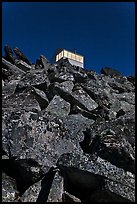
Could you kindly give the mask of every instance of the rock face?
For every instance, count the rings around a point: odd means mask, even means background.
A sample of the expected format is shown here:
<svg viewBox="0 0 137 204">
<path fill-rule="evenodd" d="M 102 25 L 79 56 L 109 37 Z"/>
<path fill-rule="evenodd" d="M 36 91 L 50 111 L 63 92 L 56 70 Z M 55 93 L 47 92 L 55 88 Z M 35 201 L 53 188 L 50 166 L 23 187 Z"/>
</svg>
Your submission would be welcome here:
<svg viewBox="0 0 137 204">
<path fill-rule="evenodd" d="M 67 60 L 64 60 L 61 65 L 51 64 L 42 54 L 34 66 L 18 49 L 14 50 L 19 59 L 14 58 L 12 50 L 6 46 L 6 57 L 2 59 L 2 152 L 3 156 L 2 161 L 2 202 L 13 202 L 85 202 L 89 201 L 102 202 L 135 202 L 135 95 L 135 80 L 132 76 L 126 77 L 121 75 L 118 71 L 108 68 L 102 68 L 101 74 L 71 65 Z"/>
</svg>

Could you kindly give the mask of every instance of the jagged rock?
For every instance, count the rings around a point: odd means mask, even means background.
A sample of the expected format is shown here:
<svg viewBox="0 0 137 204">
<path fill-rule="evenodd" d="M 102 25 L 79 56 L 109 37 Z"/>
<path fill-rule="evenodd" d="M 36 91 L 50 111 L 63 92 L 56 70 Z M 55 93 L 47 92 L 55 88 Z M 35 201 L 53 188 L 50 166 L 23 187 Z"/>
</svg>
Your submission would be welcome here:
<svg viewBox="0 0 137 204">
<path fill-rule="evenodd" d="M 6 69 L 2 67 L 2 79 L 4 83 L 8 82 L 10 80 L 10 76 L 12 76 L 13 75 L 11 71 Z"/>
<path fill-rule="evenodd" d="M 135 77 L 131 76 L 129 76 L 128 75 L 127 80 L 133 84 L 135 87 Z"/>
<path fill-rule="evenodd" d="M 69 114 L 70 110 L 70 104 L 60 97 L 56 95 L 49 104 L 46 109 L 49 114 L 57 115 L 58 116 L 64 116 L 64 117 Z"/>
<path fill-rule="evenodd" d="M 55 172 L 53 167 L 51 167 L 49 171 L 50 172 L 47 172 L 41 182 L 41 189 L 40 191 L 37 199 L 36 202 L 47 202 L 47 201 L 50 191 L 54 177 L 56 173 L 56 170 Z"/>
<path fill-rule="evenodd" d="M 85 117 L 89 119 L 97 120 L 95 119 L 100 118 L 100 115 L 95 113 L 94 112 L 85 110 L 76 105 L 72 105 L 71 108 L 70 115 L 73 114 L 80 114 Z"/>
<path fill-rule="evenodd" d="M 69 193 L 65 191 L 62 195 L 63 201 L 64 202 L 81 202 L 81 200 L 73 195 L 72 195 Z"/>
<path fill-rule="evenodd" d="M 54 94 L 60 95 L 63 99 L 70 103 L 70 104 L 79 106 L 80 107 L 85 110 L 90 111 L 96 108 L 97 106 L 98 108 L 98 104 L 91 98 L 90 97 L 83 89 L 82 91 L 82 88 L 78 90 L 76 90 L 71 93 L 65 91 L 60 87 L 55 85 L 54 89 L 53 90 Z"/>
<path fill-rule="evenodd" d="M 135 197 L 134 196 L 135 181 L 134 178 L 135 178 L 133 174 L 132 173 L 132 177 L 120 168 L 118 168 L 106 160 L 104 160 L 99 157 L 98 156 L 95 160 L 94 156 L 91 157 L 90 155 L 86 154 L 82 154 L 81 152 L 77 151 L 78 152 L 64 154 L 59 158 L 58 163 L 60 165 L 64 165 L 68 167 L 75 167 L 92 173 L 97 174 L 104 176 L 105 176 L 105 189 L 108 189 L 119 195 L 120 195 L 134 202 Z M 78 183 L 76 185 L 78 184 L 79 186 L 79 180 Z M 77 179 L 81 179 L 81 177 Z"/>
<path fill-rule="evenodd" d="M 8 95 L 4 95 L 3 98 L 3 109 L 4 111 L 8 111 L 10 112 L 23 110 L 25 111 L 29 111 L 36 110 L 36 112 L 41 110 L 41 109 L 38 102 L 37 101 L 33 95 L 29 90 L 27 93 L 22 93 L 16 94 L 16 93 L 9 96 Z"/>
<path fill-rule="evenodd" d="M 48 202 L 62 202 L 62 196 L 64 191 L 63 182 L 63 178 L 59 175 L 58 171 L 55 175 L 50 191 L 47 201 Z"/>
<path fill-rule="evenodd" d="M 75 80 L 73 74 L 69 73 L 65 72 L 67 73 L 62 72 L 60 73 L 58 73 L 54 74 L 56 73 L 51 73 L 49 76 L 50 82 L 52 83 L 53 82 L 57 82 L 61 83 L 65 81 L 70 81 L 74 82 Z"/>
<path fill-rule="evenodd" d="M 3 87 L 2 92 L 2 94 L 5 96 L 9 96 L 15 93 L 16 88 L 19 82 L 19 80 L 11 80 Z"/>
<path fill-rule="evenodd" d="M 25 62 L 30 65 L 32 64 L 28 58 L 19 50 L 20 49 L 16 47 L 15 46 L 14 51 L 17 57 L 17 59 L 21 60 Z"/>
<path fill-rule="evenodd" d="M 75 82 L 78 83 L 83 83 L 87 82 L 87 80 L 88 78 L 86 73 L 76 73 L 74 74 Z"/>
<path fill-rule="evenodd" d="M 40 67 L 46 69 L 44 70 L 48 70 L 49 66 L 50 65 L 48 60 L 44 55 L 40 55 L 40 59 L 38 59 L 37 58 L 36 63 L 35 67 L 37 68 Z"/>
<path fill-rule="evenodd" d="M 123 129 L 127 127 L 128 125 L 128 120 L 123 121 L 121 118 L 114 120 L 100 124 L 98 127 L 99 123 L 95 122 L 92 127 L 91 132 L 91 138 L 95 138 L 90 140 L 90 150 L 91 154 L 96 151 L 98 155 L 103 158 L 108 160 L 109 161 L 113 164 L 117 166 L 133 173 L 135 173 L 135 159 L 134 150 L 131 144 L 124 138 Z M 133 121 L 129 123 L 131 123 L 133 127 Z M 93 144 L 95 140 L 97 143 Z M 112 132 L 114 133 L 110 133 L 110 131 Z"/>
<path fill-rule="evenodd" d="M 129 103 L 129 105 L 135 105 L 135 93 L 131 93 L 133 92 L 129 93 L 125 93 L 119 94 L 113 93 L 113 95 L 116 102 L 116 100 L 122 102 L 124 101 Z"/>
<path fill-rule="evenodd" d="M 108 83 L 113 90 L 113 92 L 115 92 L 119 94 L 126 92 L 134 91 L 134 86 L 132 84 L 125 80 L 124 81 L 122 84 L 120 80 L 122 79 L 121 77 L 119 81 L 117 77 L 115 81 L 108 82 Z"/>
<path fill-rule="evenodd" d="M 114 83 L 109 84 L 111 83 L 108 84 L 115 90 L 118 90 L 118 93 L 122 93 L 126 91 L 122 86 L 120 86 L 117 84 L 113 82 Z"/>
<path fill-rule="evenodd" d="M 115 76 L 121 76 L 121 73 L 120 72 L 116 70 L 111 68 L 106 67 L 101 69 L 101 74 L 105 74 L 105 75 L 114 77 Z"/>
<path fill-rule="evenodd" d="M 121 110 L 122 109 L 125 111 L 130 111 L 135 113 L 135 106 L 128 103 L 129 102 L 124 101 L 120 101 L 121 106 Z"/>
<path fill-rule="evenodd" d="M 7 45 L 4 46 L 5 55 L 5 59 L 13 64 L 14 64 L 15 60 L 15 57 L 13 52 L 11 48 Z"/>
<path fill-rule="evenodd" d="M 48 99 L 46 95 L 43 91 L 38 89 L 34 87 L 32 87 L 32 92 L 35 96 L 35 97 L 39 104 L 41 108 L 41 110 L 45 109 L 48 105 L 49 103 Z"/>
<path fill-rule="evenodd" d="M 18 78 L 23 76 L 25 73 L 24 71 L 20 69 L 16 66 L 7 61 L 3 58 L 2 59 L 2 66 L 8 70 L 17 78 L 18 76 Z"/>
<path fill-rule="evenodd" d="M 71 139 L 76 146 L 79 147 L 79 142 L 83 140 L 84 138 L 83 131 L 87 128 L 94 123 L 94 120 L 83 117 L 81 114 L 71 114 L 73 115 L 69 115 L 62 119 L 62 122 L 64 126 L 65 136 L 66 137 L 70 140 Z"/>
<path fill-rule="evenodd" d="M 15 179 L 14 179 L 11 177 L 10 177 L 4 173 L 2 173 L 2 202 L 17 202 L 16 199 L 19 192 L 17 190 L 16 183 Z"/>
<path fill-rule="evenodd" d="M 38 196 L 41 189 L 41 180 L 37 182 L 29 187 L 24 193 L 21 197 L 20 200 L 21 198 L 21 202 L 36 202 Z"/>
<path fill-rule="evenodd" d="M 64 81 L 66 82 L 58 83 L 56 81 L 55 86 L 56 87 L 58 87 L 66 92 L 71 93 L 72 93 L 72 92 L 74 85 L 72 81 Z"/>
<path fill-rule="evenodd" d="M 39 181 L 31 186 L 26 191 L 22 196 L 21 198 L 22 202 L 60 202 L 62 201 L 61 197 L 62 199 L 63 186 L 62 188 L 63 183 L 62 182 L 62 178 L 57 174 L 59 173 L 53 172 L 53 176 L 51 173 L 51 179 L 49 175 L 50 174 L 50 170 L 43 178 L 42 181 Z M 54 181 L 53 179 L 54 177 Z"/>
<path fill-rule="evenodd" d="M 85 109 L 90 111 L 93 110 L 98 107 L 98 105 L 85 91 L 81 89 L 74 91 L 72 95 L 73 97 L 81 103 L 84 108 Z"/>
<path fill-rule="evenodd" d="M 44 174 L 44 173 L 42 170 L 40 165 L 35 161 L 31 159 L 25 159 L 15 160 L 8 158 L 10 159 L 2 159 L 2 171 L 8 175 L 12 177 L 16 180 L 17 189 L 19 192 L 20 197 L 27 189 L 30 186 L 41 179 Z"/>
<path fill-rule="evenodd" d="M 15 60 L 15 65 L 21 69 L 21 70 L 26 71 L 24 72 L 30 71 L 31 67 L 31 66 L 27 64 L 27 63 L 21 60 Z"/>
<path fill-rule="evenodd" d="M 18 119 L 12 119 L 10 115 L 7 119 L 5 115 L 5 126 L 3 136 L 3 150 L 8 153 L 9 153 L 9 147 L 10 149 L 10 155 L 19 159 L 31 158 L 38 162 L 41 166 L 42 164 L 44 168 L 51 167 L 56 164 L 56 163 L 58 159 L 62 154 L 67 152 L 74 151 L 76 148 L 74 144 L 69 140 L 64 137 L 65 132 L 64 132 L 59 128 L 59 124 L 54 122 L 52 122 L 52 125 L 55 124 L 55 126 L 51 132 L 51 122 L 48 122 L 49 118 L 39 116 L 37 119 L 32 119 L 32 117 L 30 121 L 30 116 L 31 112 L 26 113 L 26 111 L 18 116 L 20 118 Z M 43 156 L 45 157 L 41 157 L 41 153 Z M 51 119 L 49 120 L 52 121 Z"/>
<path fill-rule="evenodd" d="M 4 87 L 5 83 L 3 79 L 2 80 L 2 87 Z"/>
</svg>

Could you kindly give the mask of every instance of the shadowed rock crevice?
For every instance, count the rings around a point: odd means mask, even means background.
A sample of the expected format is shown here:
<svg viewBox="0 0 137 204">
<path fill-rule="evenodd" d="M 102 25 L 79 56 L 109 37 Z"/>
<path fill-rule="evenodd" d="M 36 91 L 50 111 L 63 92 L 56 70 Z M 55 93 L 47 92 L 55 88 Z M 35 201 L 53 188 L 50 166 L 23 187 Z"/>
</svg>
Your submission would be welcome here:
<svg viewBox="0 0 137 204">
<path fill-rule="evenodd" d="M 92 138 L 91 140 L 91 135 L 88 130 L 86 131 L 84 131 L 84 139 L 81 143 L 80 141 L 80 145 L 84 153 L 93 154 L 97 152 L 99 147 L 100 147 L 101 143 L 101 139 L 100 136 L 96 135 L 93 140 Z"/>
<path fill-rule="evenodd" d="M 81 200 L 82 201 L 84 201 L 87 196 L 91 194 L 95 191 L 101 189 L 105 186 L 105 182 L 104 178 L 99 175 L 93 174 L 92 173 L 81 170 L 77 169 L 79 168 L 70 167 L 66 167 L 62 165 L 58 165 L 60 175 L 63 177 L 64 181 L 64 190 L 75 196 Z"/>
<path fill-rule="evenodd" d="M 105 179 L 108 179 L 103 176 L 95 174 L 72 167 L 67 167 L 60 165 L 58 165 L 58 167 L 60 171 L 60 175 L 63 177 L 64 181 L 64 190 L 77 198 L 79 198 L 82 202 L 93 201 L 99 202 L 105 200 L 103 201 L 108 202 L 112 200 L 112 202 L 131 202 L 130 200 L 125 198 L 110 191 L 105 189 Z M 65 198 L 72 201 L 75 202 L 73 199 L 68 196 Z"/>
<path fill-rule="evenodd" d="M 56 171 L 55 172 L 53 167 L 48 171 L 49 172 L 45 174 L 44 177 L 41 182 L 41 190 L 36 201 L 37 202 L 47 202 L 50 191 L 50 189 L 52 185 L 52 184 Z"/>
<path fill-rule="evenodd" d="M 84 133 L 84 139 L 81 143 L 80 141 L 80 145 L 84 153 L 87 153 L 92 155 L 94 153 L 102 158 L 107 160 L 111 162 L 113 164 L 120 168 L 122 168 L 127 171 L 129 171 L 133 173 L 135 173 L 135 163 L 134 158 L 133 160 L 125 149 L 121 147 L 121 148 L 119 151 L 117 148 L 113 147 L 113 136 L 111 136 L 112 133 L 108 131 L 108 134 L 106 131 L 106 134 L 110 135 L 107 140 L 107 144 L 101 135 L 95 135 L 93 139 L 92 136 L 91 130 L 88 129 L 82 133 Z M 112 142 L 112 146 L 111 144 Z"/>
<path fill-rule="evenodd" d="M 42 91 L 34 87 L 32 87 L 32 93 L 35 97 L 35 98 L 38 102 L 41 108 L 41 110 L 45 109 L 47 107 L 49 103 L 48 99 L 45 93 Z"/>
<path fill-rule="evenodd" d="M 132 202 L 132 201 L 121 196 L 115 193 L 108 190 L 98 190 L 93 193 L 95 194 L 93 194 L 88 197 L 87 198 L 85 201 L 86 202 L 119 202 L 117 203 L 122 202 Z"/>
<path fill-rule="evenodd" d="M 32 185 L 36 182 L 40 180 L 44 174 L 44 173 L 41 169 L 37 162 L 31 159 L 24 160 L 6 159 L 2 159 L 2 171 L 8 175 L 16 180 L 17 189 L 19 192 L 20 196 Z"/>
<path fill-rule="evenodd" d="M 75 196 L 70 194 L 71 193 L 65 192 L 62 194 L 62 202 L 81 202 L 81 200 L 76 197 Z"/>
</svg>

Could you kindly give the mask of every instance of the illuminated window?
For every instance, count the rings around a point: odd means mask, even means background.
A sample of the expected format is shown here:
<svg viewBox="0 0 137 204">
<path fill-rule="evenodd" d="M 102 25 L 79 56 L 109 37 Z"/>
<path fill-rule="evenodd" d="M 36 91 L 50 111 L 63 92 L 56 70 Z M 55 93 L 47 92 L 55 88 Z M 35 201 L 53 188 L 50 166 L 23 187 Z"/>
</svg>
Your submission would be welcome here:
<svg viewBox="0 0 137 204">
<path fill-rule="evenodd" d="M 63 56 L 63 50 L 61 53 L 61 59 Z"/>
<path fill-rule="evenodd" d="M 77 56 L 76 54 L 76 61 L 80 61 L 78 54 Z"/>
<path fill-rule="evenodd" d="M 68 58 L 71 58 L 71 52 L 68 52 L 68 56 L 67 54 Z"/>
<path fill-rule="evenodd" d="M 75 54 L 72 54 L 71 57 L 71 59 L 75 60 Z"/>
<path fill-rule="evenodd" d="M 58 55 L 56 55 L 56 63 L 59 59 L 58 58 Z"/>
<path fill-rule="evenodd" d="M 80 60 L 79 60 L 82 64 L 83 62 L 83 57 L 80 56 Z"/>
<path fill-rule="evenodd" d="M 67 52 L 68 51 L 64 50 L 64 57 L 67 57 Z"/>
<path fill-rule="evenodd" d="M 59 53 L 59 61 L 61 58 L 61 53 Z"/>
</svg>

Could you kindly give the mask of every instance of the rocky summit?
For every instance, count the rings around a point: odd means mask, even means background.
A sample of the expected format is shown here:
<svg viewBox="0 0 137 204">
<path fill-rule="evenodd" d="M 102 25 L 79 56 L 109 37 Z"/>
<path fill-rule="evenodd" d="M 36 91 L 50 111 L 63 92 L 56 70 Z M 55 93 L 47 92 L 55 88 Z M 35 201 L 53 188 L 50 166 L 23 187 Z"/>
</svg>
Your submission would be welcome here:
<svg viewBox="0 0 137 204">
<path fill-rule="evenodd" d="M 72 66 L 66 58 L 61 64 L 53 64 L 43 55 L 33 63 L 17 48 L 13 50 L 6 45 L 5 48 L 5 55 L 2 59 L 2 173 L 2 202 L 86 202 L 90 201 L 101 202 L 135 202 L 135 78 L 131 76 L 123 76 L 120 72 L 107 67 L 101 68 L 101 74 L 97 74 L 94 70 L 87 70 L 76 66 Z"/>
</svg>

